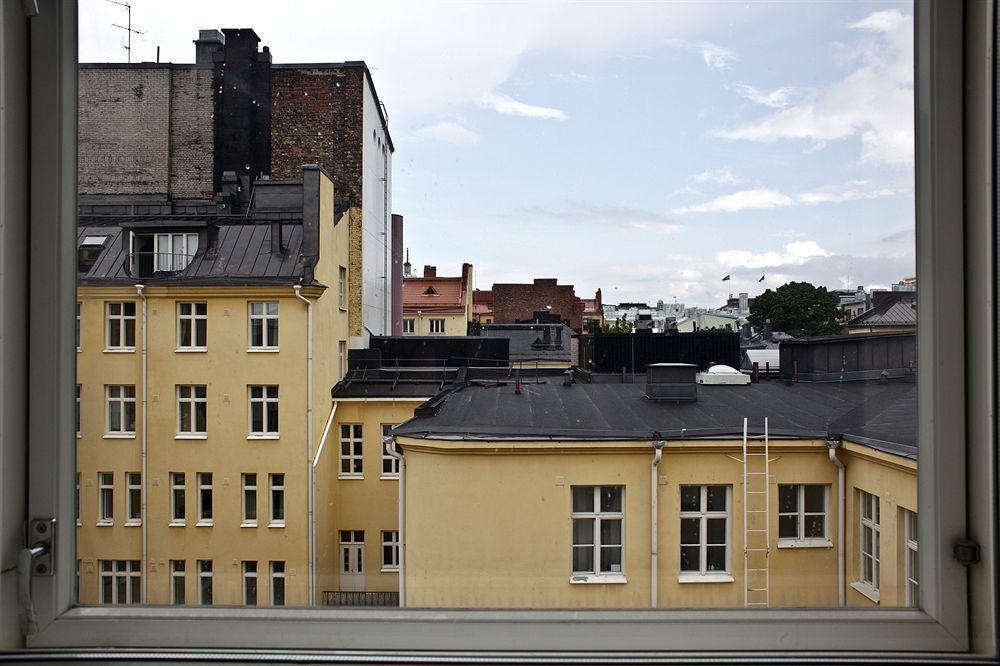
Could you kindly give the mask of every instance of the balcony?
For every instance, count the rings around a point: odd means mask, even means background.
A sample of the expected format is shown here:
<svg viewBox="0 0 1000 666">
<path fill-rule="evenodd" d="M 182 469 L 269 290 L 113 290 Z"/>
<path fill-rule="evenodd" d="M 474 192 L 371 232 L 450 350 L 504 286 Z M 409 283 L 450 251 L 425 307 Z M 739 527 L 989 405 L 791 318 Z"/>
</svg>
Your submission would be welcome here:
<svg viewBox="0 0 1000 666">
<path fill-rule="evenodd" d="M 142 279 L 160 276 L 167 276 L 185 269 L 192 261 L 194 254 L 163 252 L 133 252 L 128 254 L 125 264 L 125 269 L 130 277 Z"/>
<path fill-rule="evenodd" d="M 323 591 L 323 605 L 339 607 L 399 607 L 399 592 L 373 592 L 351 591 Z"/>
</svg>

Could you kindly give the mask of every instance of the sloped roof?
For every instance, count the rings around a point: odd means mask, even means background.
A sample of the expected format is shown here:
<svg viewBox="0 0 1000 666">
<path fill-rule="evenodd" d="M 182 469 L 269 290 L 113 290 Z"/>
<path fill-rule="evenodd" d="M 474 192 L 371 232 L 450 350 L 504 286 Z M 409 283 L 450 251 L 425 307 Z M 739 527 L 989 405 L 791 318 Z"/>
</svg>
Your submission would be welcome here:
<svg viewBox="0 0 1000 666">
<path fill-rule="evenodd" d="M 915 327 L 917 323 L 916 308 L 916 302 L 908 299 L 897 299 L 882 304 L 877 307 L 870 309 L 851 319 L 847 325 L 851 327 L 859 326 L 863 327 L 872 326 L 896 326 Z"/>
<path fill-rule="evenodd" d="M 403 278 L 403 311 L 440 312 L 463 312 L 465 307 L 466 293 L 463 277 L 444 277 L 424 278 Z"/>
</svg>

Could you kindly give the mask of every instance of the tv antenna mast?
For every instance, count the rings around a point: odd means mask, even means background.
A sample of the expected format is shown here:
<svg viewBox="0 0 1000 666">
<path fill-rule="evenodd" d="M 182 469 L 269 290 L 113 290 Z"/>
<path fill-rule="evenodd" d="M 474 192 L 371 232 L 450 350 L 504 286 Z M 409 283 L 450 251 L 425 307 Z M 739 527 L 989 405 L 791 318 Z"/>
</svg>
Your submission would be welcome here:
<svg viewBox="0 0 1000 666">
<path fill-rule="evenodd" d="M 125 31 L 127 36 L 127 44 L 123 46 L 127 52 L 127 61 L 131 63 L 131 38 L 132 34 L 141 35 L 146 31 L 131 28 L 131 12 L 132 6 L 129 2 L 125 2 L 117 0 L 105 0 L 111 3 L 125 8 L 127 11 L 127 26 L 113 23 L 112 26 L 121 29 Z"/>
</svg>

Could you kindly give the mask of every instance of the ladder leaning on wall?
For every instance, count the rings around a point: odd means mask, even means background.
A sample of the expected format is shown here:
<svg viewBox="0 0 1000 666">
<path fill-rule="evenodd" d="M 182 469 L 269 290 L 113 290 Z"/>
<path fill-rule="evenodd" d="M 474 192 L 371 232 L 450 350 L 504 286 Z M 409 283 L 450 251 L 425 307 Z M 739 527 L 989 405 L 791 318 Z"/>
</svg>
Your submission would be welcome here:
<svg viewBox="0 0 1000 666">
<path fill-rule="evenodd" d="M 743 498 L 745 607 L 756 607 L 767 608 L 769 604 L 769 570 L 768 566 L 770 549 L 769 482 L 769 453 L 768 420 L 765 416 L 763 435 L 750 436 L 748 432 L 748 419 L 744 417 L 743 432 Z"/>
</svg>

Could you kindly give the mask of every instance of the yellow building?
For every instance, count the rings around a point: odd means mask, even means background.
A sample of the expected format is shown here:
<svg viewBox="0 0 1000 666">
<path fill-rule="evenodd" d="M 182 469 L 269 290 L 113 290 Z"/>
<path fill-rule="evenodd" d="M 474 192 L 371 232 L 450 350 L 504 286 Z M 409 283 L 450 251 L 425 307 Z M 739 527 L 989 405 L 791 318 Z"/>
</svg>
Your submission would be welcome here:
<svg viewBox="0 0 1000 666">
<path fill-rule="evenodd" d="M 406 607 L 495 608 L 796 607 L 850 605 L 913 605 L 916 595 L 916 465 L 915 384 L 905 382 L 821 384 L 674 387 L 693 402 L 656 401 L 657 391 L 635 385 L 556 382 L 520 387 L 468 382 L 393 431 L 395 446 L 403 452 L 403 600 Z M 743 449 L 743 418 L 747 419 L 751 438 Z"/>
<path fill-rule="evenodd" d="M 466 262 L 462 267 L 462 274 L 458 277 L 438 277 L 436 266 L 425 266 L 423 277 L 403 277 L 403 316 L 402 331 L 404 335 L 464 336 L 468 334 L 468 324 L 473 321 L 473 266 Z"/>
<path fill-rule="evenodd" d="M 318 167 L 303 167 L 302 181 L 258 181 L 251 201 L 233 202 L 233 207 L 162 202 L 148 215 L 120 215 L 120 201 L 90 201 L 80 221 L 78 292 L 78 533 L 79 599 L 83 603 L 306 605 L 319 577 L 312 541 L 311 461 L 330 406 L 326 390 L 342 376 L 348 348 L 348 223 L 334 218 L 332 179 Z"/>
</svg>

